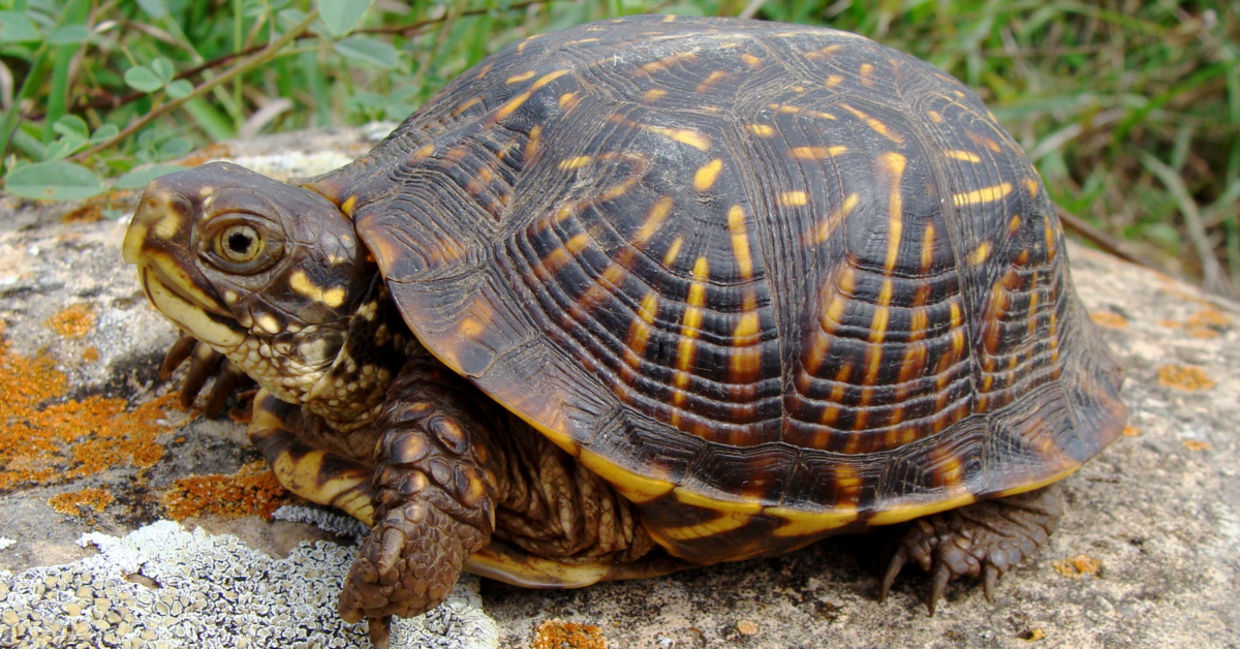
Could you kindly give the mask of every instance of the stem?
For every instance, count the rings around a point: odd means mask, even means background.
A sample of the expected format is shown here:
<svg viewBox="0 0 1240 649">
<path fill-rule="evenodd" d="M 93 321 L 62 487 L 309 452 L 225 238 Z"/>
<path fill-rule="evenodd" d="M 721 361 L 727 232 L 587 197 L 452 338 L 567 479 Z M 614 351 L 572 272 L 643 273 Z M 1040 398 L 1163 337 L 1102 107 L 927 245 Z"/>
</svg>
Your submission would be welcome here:
<svg viewBox="0 0 1240 649">
<path fill-rule="evenodd" d="M 259 65 L 273 58 L 281 49 L 301 36 L 318 17 L 318 12 L 314 9 L 304 19 L 277 40 L 269 44 L 248 59 L 195 88 L 191 93 L 160 105 L 122 130 L 113 137 L 73 156 L 69 159 L 79 160 L 108 148 L 129 137 L 156 119 L 178 108 L 185 103 L 201 96 L 221 85 L 229 82 Z"/>
</svg>

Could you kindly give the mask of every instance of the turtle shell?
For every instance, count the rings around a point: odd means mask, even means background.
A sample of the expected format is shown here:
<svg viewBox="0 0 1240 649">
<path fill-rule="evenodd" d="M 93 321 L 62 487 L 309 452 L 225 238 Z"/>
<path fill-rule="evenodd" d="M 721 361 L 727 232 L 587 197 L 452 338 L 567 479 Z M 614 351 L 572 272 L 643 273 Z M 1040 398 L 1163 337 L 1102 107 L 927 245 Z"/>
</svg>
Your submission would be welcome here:
<svg viewBox="0 0 1240 649">
<path fill-rule="evenodd" d="M 844 31 L 751 21 L 641 16 L 528 38 L 495 54 L 453 82 L 366 157 L 308 185 L 341 205 L 372 252 L 411 330 L 434 355 L 607 479 L 641 507 L 649 531 L 677 555 L 701 561 L 784 551 L 827 533 L 901 521 L 974 501 L 1037 488 L 1065 476 L 1116 437 L 1127 414 L 1117 397 L 1120 375 L 1074 293 L 1055 209 L 1031 164 L 974 93 L 928 64 Z"/>
</svg>

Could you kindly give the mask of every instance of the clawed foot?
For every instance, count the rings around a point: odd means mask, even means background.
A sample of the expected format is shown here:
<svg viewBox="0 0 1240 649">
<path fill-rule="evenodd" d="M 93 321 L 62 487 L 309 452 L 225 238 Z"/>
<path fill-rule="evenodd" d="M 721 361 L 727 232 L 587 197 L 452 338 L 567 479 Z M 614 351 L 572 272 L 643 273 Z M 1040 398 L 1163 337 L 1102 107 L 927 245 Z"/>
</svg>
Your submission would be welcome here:
<svg viewBox="0 0 1240 649">
<path fill-rule="evenodd" d="M 347 577 L 338 605 L 341 617 L 351 623 L 367 619 L 372 642 L 377 649 L 386 648 L 392 616 L 409 617 L 418 615 L 442 602 L 455 585 L 464 562 L 473 551 L 469 548 L 486 539 L 478 531 L 461 524 L 437 509 L 420 502 L 405 502 L 389 510 L 371 531 Z"/>
<path fill-rule="evenodd" d="M 981 579 L 985 596 L 992 602 L 995 586 L 1002 575 L 1030 555 L 1049 538 L 1063 512 L 1062 498 L 1058 488 L 1053 486 L 1031 492 L 983 502 L 916 520 L 905 533 L 891 559 L 881 584 L 880 601 L 884 600 L 897 575 L 907 563 L 915 563 L 932 576 L 932 585 L 926 602 L 930 615 L 934 614 L 937 601 L 942 598 L 948 583 L 965 575 Z"/>
<path fill-rule="evenodd" d="M 214 418 L 222 412 L 230 394 L 248 389 L 253 385 L 253 380 L 237 369 L 221 354 L 189 335 L 182 334 L 167 353 L 160 371 L 162 380 L 167 380 L 181 364 L 188 362 L 188 368 L 180 390 L 180 399 L 182 406 L 190 408 L 208 380 L 215 379 L 209 391 L 203 412 L 207 417 Z"/>
</svg>

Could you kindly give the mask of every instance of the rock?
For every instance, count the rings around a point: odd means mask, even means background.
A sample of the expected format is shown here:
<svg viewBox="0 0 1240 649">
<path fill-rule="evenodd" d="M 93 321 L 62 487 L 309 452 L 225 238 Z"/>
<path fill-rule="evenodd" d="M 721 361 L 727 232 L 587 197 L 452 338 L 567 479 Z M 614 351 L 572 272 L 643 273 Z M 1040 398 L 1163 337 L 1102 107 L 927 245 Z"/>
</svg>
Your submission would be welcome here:
<svg viewBox="0 0 1240 649">
<path fill-rule="evenodd" d="M 527 646 L 559 633 L 624 647 L 693 647 L 734 645 L 754 647 L 1155 647 L 1240 645 L 1240 465 L 1235 423 L 1240 420 L 1240 306 L 1158 274 L 1080 247 L 1069 247 L 1078 291 L 1128 374 L 1123 396 L 1133 411 L 1129 428 L 1117 442 L 1065 482 L 1070 511 L 1047 546 L 1000 582 L 993 605 L 969 584 L 954 584 L 933 618 L 920 602 L 930 584 L 916 570 L 907 570 L 884 605 L 875 601 L 887 534 L 834 538 L 786 556 L 703 568 L 659 579 L 599 585 L 576 591 L 530 591 L 482 581 L 480 600 L 466 581 L 451 605 L 397 631 L 397 641 L 423 645 L 476 636 L 476 645 Z M 133 196 L 117 196 L 80 208 L 0 199 L 0 568 L 0 645 L 34 646 L 40 625 L 57 619 L 66 643 L 177 642 L 188 609 L 199 638 L 251 637 L 255 646 L 290 640 L 325 646 L 367 646 L 363 634 L 334 618 L 334 595 L 352 551 L 352 527 L 321 510 L 292 509 L 294 521 L 273 519 L 272 512 L 294 501 L 275 484 L 235 420 L 205 420 L 180 408 L 157 372 L 162 354 L 175 338 L 173 328 L 149 307 L 118 252 Z M 283 167 L 308 155 L 273 155 L 286 150 L 314 151 L 318 162 L 284 172 L 305 176 L 337 165 L 368 147 L 354 131 L 223 146 L 214 151 L 250 166 Z M 497 624 L 489 632 L 479 607 Z"/>
</svg>

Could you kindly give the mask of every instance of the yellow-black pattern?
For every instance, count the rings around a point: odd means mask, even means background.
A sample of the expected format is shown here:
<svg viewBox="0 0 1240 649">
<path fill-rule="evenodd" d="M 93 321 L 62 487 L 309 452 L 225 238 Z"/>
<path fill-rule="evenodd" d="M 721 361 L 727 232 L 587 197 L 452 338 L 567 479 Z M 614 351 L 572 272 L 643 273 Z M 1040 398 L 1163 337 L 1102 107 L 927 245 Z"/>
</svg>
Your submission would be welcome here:
<svg viewBox="0 0 1240 649">
<path fill-rule="evenodd" d="M 430 351 L 639 503 L 650 534 L 678 555 L 701 561 L 783 551 L 836 529 L 896 522 L 988 497 L 1036 488 L 1068 473 L 1118 435 L 1123 418 L 1116 370 L 1072 293 L 1054 209 L 1032 166 L 979 100 L 955 80 L 922 62 L 845 32 L 743 21 L 634 17 L 530 39 L 506 49 L 449 86 L 365 158 L 309 184 L 352 216 L 414 334 Z"/>
</svg>

